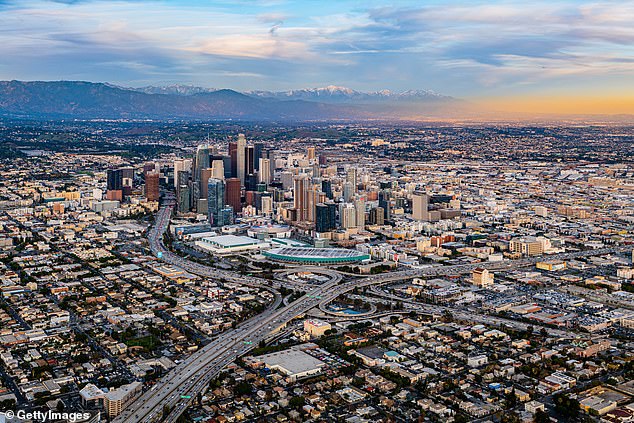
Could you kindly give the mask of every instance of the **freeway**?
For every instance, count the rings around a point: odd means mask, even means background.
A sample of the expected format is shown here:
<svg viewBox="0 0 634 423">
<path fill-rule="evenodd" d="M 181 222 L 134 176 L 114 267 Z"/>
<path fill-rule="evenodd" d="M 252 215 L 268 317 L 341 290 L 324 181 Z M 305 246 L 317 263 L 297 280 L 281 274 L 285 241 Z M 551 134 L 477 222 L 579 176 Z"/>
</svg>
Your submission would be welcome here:
<svg viewBox="0 0 634 423">
<path fill-rule="evenodd" d="M 340 283 L 339 279 L 316 287 L 308 293 L 288 305 L 278 309 L 283 298 L 277 293 L 273 306 L 261 314 L 220 335 L 174 368 L 155 385 L 139 397 L 131 404 L 114 421 L 118 423 L 147 423 L 160 420 L 174 422 L 194 399 L 223 368 L 237 358 L 249 352 L 255 345 L 293 320 L 323 302 L 332 301 L 340 295 L 360 286 L 378 285 L 415 277 L 456 275 L 469 272 L 477 267 L 482 267 L 492 270 L 506 270 L 533 265 L 538 261 L 544 259 L 539 257 L 509 262 L 495 262 L 416 269 L 412 269 L 369 277 L 364 279 Z M 270 289 L 270 281 L 255 277 L 241 275 L 193 262 L 168 251 L 163 244 L 162 237 L 167 229 L 173 208 L 173 204 L 166 204 L 157 213 L 155 225 L 147 235 L 152 252 L 166 263 L 174 265 L 201 276 L 219 278 L 239 284 Z M 621 249 L 615 248 L 568 253 L 548 257 L 550 259 L 567 259 L 585 256 L 613 253 Z"/>
<path fill-rule="evenodd" d="M 322 295 L 336 285 L 336 281 L 317 287 L 312 291 L 284 308 L 277 309 L 283 298 L 276 292 L 275 301 L 267 311 L 239 325 L 233 330 L 227 331 L 193 354 L 173 369 L 154 386 L 139 397 L 116 418 L 114 422 L 152 422 L 161 419 L 163 412 L 169 412 L 164 421 L 175 421 L 185 408 L 225 366 L 246 353 L 272 332 L 277 330 L 293 319 L 318 304 Z M 169 205 L 162 208 L 157 215 L 155 225 L 148 234 L 151 251 L 165 262 L 182 268 L 197 275 L 224 279 L 239 284 L 270 289 L 267 285 L 269 281 L 250 276 L 244 276 L 202 265 L 185 259 L 167 250 L 162 242 L 162 237 L 167 228 L 173 207 Z"/>
</svg>

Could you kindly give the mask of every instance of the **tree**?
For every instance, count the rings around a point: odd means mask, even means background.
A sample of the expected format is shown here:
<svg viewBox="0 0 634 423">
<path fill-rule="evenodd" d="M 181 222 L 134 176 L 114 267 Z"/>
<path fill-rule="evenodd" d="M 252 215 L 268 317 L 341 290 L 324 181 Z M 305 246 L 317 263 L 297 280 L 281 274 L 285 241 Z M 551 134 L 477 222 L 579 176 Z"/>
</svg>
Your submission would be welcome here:
<svg viewBox="0 0 634 423">
<path fill-rule="evenodd" d="M 515 407 L 517 404 L 517 399 L 515 391 L 515 388 L 513 387 L 510 392 L 508 392 L 505 396 L 505 400 L 507 408 L 511 409 Z"/>
<path fill-rule="evenodd" d="M 296 396 L 292 398 L 291 398 L 288 405 L 294 408 L 298 408 L 302 407 L 305 403 L 305 398 L 302 396 Z"/>
<path fill-rule="evenodd" d="M 538 409 L 534 416 L 534 423 L 550 423 L 550 418 L 546 412 L 540 409 Z"/>
<path fill-rule="evenodd" d="M 236 385 L 234 389 L 234 394 L 238 396 L 242 396 L 250 394 L 252 391 L 252 387 L 249 383 L 245 382 L 241 382 L 237 384 Z"/>
<path fill-rule="evenodd" d="M 555 405 L 555 412 L 561 417 L 563 421 L 571 421 L 577 418 L 580 412 L 579 402 L 562 393 L 558 393 L 553 396 L 553 401 Z"/>
<path fill-rule="evenodd" d="M 504 413 L 501 419 L 501 423 L 519 423 L 522 421 L 521 420 L 517 413 L 508 411 Z"/>
</svg>

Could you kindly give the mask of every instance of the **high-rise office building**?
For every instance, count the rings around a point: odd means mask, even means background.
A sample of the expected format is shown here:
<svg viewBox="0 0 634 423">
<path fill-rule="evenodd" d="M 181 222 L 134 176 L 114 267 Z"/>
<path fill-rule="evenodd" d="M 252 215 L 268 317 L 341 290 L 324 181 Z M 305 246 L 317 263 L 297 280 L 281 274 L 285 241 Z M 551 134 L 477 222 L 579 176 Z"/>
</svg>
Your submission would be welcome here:
<svg viewBox="0 0 634 423">
<path fill-rule="evenodd" d="M 351 167 L 347 169 L 346 177 L 346 181 L 352 184 L 353 189 L 355 194 L 357 192 L 358 180 L 357 174 L 357 170 L 355 167 Z"/>
<path fill-rule="evenodd" d="M 261 214 L 265 216 L 269 217 L 272 215 L 273 211 L 273 200 L 272 196 L 268 195 L 270 196 L 262 196 L 261 201 Z"/>
<path fill-rule="evenodd" d="M 307 160 L 311 161 L 315 159 L 315 147 L 308 147 L 307 152 Z"/>
<path fill-rule="evenodd" d="M 121 169 L 107 169 L 107 191 L 122 190 L 123 188 L 123 175 Z"/>
<path fill-rule="evenodd" d="M 332 203 L 321 203 L 316 205 L 315 231 L 319 233 L 328 232 L 336 229 L 336 204 L 331 202 Z"/>
<path fill-rule="evenodd" d="M 257 189 L 258 179 L 257 174 L 249 174 L 245 179 L 245 184 L 244 184 L 246 192 L 247 191 L 254 191 Z"/>
<path fill-rule="evenodd" d="M 309 220 L 310 197 L 309 185 L 311 185 L 308 175 L 304 174 L 294 176 L 293 181 L 294 210 L 295 208 L 297 215 L 297 221 L 305 221 Z"/>
<path fill-rule="evenodd" d="M 224 173 L 224 179 L 228 179 L 232 177 L 232 169 L 231 158 L 228 154 L 227 156 L 222 156 L 223 165 Z"/>
<path fill-rule="evenodd" d="M 225 207 L 225 184 L 223 180 L 211 178 L 208 182 L 208 213 L 210 225 L 215 227 L 224 226 L 224 221 L 223 210 Z"/>
<path fill-rule="evenodd" d="M 290 171 L 283 171 L 280 175 L 280 181 L 284 189 L 289 189 L 293 188 L 293 182 L 295 175 Z"/>
<path fill-rule="evenodd" d="M 192 207 L 193 195 L 191 187 L 192 185 L 191 176 L 191 172 L 183 170 L 177 174 L 177 191 L 178 211 L 182 213 L 191 211 Z"/>
<path fill-rule="evenodd" d="M 159 191 L 159 173 L 154 171 L 150 171 L 145 174 L 145 194 L 147 201 L 158 201 L 160 192 Z"/>
<path fill-rule="evenodd" d="M 276 161 L 276 155 L 274 151 L 269 149 L 268 154 L 268 158 L 270 162 L 270 170 L 271 180 L 274 177 L 276 168 L 277 168 Z"/>
<path fill-rule="evenodd" d="M 426 193 L 419 191 L 415 191 L 412 198 L 412 218 L 415 220 L 428 221 L 429 219 L 428 205 L 429 199 L 428 195 Z"/>
<path fill-rule="evenodd" d="M 212 177 L 214 178 L 221 179 L 225 180 L 224 162 L 221 158 L 220 160 L 213 160 L 211 163 L 212 173 Z"/>
<path fill-rule="evenodd" d="M 246 173 L 246 139 L 244 134 L 239 134 L 237 142 L 236 163 L 236 169 L 237 176 L 240 180 L 243 187 L 245 183 Z"/>
<path fill-rule="evenodd" d="M 228 149 L 229 158 L 230 162 L 230 177 L 237 177 L 237 172 L 238 152 L 237 154 L 238 148 L 238 143 L 236 142 L 229 142 Z"/>
<path fill-rule="evenodd" d="M 213 169 L 209 168 L 207 169 L 203 169 L 201 173 L 201 189 L 200 198 L 203 199 L 207 199 L 208 197 L 208 183 L 209 179 L 214 178 L 213 171 Z"/>
<path fill-rule="evenodd" d="M 329 180 L 322 180 L 321 187 L 321 189 L 329 199 L 333 199 L 332 182 Z"/>
<path fill-rule="evenodd" d="M 177 187 L 177 207 L 179 212 L 184 213 L 191 211 L 191 196 L 190 187 L 187 185 L 181 185 Z"/>
<path fill-rule="evenodd" d="M 341 204 L 340 212 L 341 226 L 345 229 L 356 228 L 356 210 L 353 204 L 346 203 Z"/>
<path fill-rule="evenodd" d="M 271 180 L 270 165 L 270 160 L 266 158 L 260 158 L 259 160 L 259 164 L 258 169 L 259 167 L 258 176 L 259 182 L 263 182 L 267 184 L 270 184 Z"/>
<path fill-rule="evenodd" d="M 218 226 L 221 226 L 230 225 L 234 223 L 234 211 L 232 207 L 228 205 L 226 205 L 226 206 L 222 208 L 220 215 L 221 221 Z"/>
<path fill-rule="evenodd" d="M 253 159 L 254 165 L 256 171 L 260 171 L 260 159 L 264 157 L 263 152 L 264 154 L 264 144 L 260 142 L 256 142 L 255 144 L 254 142 L 254 155 Z"/>
<path fill-rule="evenodd" d="M 191 171 L 192 169 L 192 161 L 189 159 L 175 159 L 177 160 L 174 160 L 173 168 L 174 166 L 173 175 L 174 175 L 173 186 L 176 188 L 178 185 L 178 173 L 182 171 Z"/>
<path fill-rule="evenodd" d="M 125 168 L 111 169 L 107 170 L 107 187 L 106 198 L 114 200 L 123 200 L 131 194 L 134 180 L 134 169 L 131 167 L 123 167 Z"/>
<path fill-rule="evenodd" d="M 354 203 L 356 211 L 356 226 L 360 228 L 364 228 L 365 226 L 365 222 L 366 218 L 365 213 L 365 200 L 363 199 L 357 199 Z"/>
<path fill-rule="evenodd" d="M 370 212 L 369 223 L 375 225 L 384 225 L 385 223 L 385 218 L 384 211 L 382 207 L 376 207 L 370 210 Z"/>
<path fill-rule="evenodd" d="M 343 185 L 343 197 L 345 202 L 347 203 L 351 201 L 354 195 L 354 188 L 353 184 L 349 181 L 345 181 Z"/>
<path fill-rule="evenodd" d="M 379 207 L 383 209 L 384 213 L 384 220 L 390 220 L 391 218 L 391 208 L 390 201 L 391 203 L 390 195 L 390 191 L 385 189 L 382 189 L 379 193 L 378 198 L 379 196 Z"/>
<path fill-rule="evenodd" d="M 195 156 L 194 167 L 194 179 L 197 183 L 201 181 L 201 174 L 203 169 L 207 169 L 211 167 L 210 159 L 211 151 L 211 147 L 207 144 L 198 145 Z"/>
<path fill-rule="evenodd" d="M 122 175 L 122 181 L 124 189 L 126 188 L 126 187 L 131 189 L 133 187 L 134 179 L 134 169 L 131 167 L 125 167 L 118 169 L 121 171 Z"/>
<path fill-rule="evenodd" d="M 239 178 L 230 178 L 226 180 L 226 204 L 231 206 L 236 214 L 240 212 L 242 208 L 241 199 L 241 184 Z"/>
<path fill-rule="evenodd" d="M 252 146 L 247 146 L 245 152 L 245 171 L 247 175 L 253 174 L 255 171 L 255 166 L 254 159 L 255 161 L 254 147 Z"/>
</svg>

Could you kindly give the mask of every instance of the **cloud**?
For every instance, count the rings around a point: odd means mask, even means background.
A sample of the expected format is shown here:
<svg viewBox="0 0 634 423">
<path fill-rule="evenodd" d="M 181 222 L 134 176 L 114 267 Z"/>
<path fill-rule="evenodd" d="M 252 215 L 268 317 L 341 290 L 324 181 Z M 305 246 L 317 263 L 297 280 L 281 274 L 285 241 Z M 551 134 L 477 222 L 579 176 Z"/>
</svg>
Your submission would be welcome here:
<svg viewBox="0 0 634 423">
<path fill-rule="evenodd" d="M 264 2 L 124 0 L 115 1 L 95 0 L 0 0 L 0 56 L 11 58 L 13 63 L 2 68 L 0 78 L 67 78 L 68 73 L 90 79 L 110 80 L 195 82 L 200 81 L 212 86 L 228 85 L 240 89 L 285 88 L 336 83 L 360 89 L 394 89 L 427 88 L 457 96 L 482 93 L 491 90 L 521 90 L 528 86 L 547 87 L 564 79 L 570 84 L 582 86 L 592 76 L 595 85 L 611 85 L 610 78 L 616 74 L 633 82 L 634 42 L 634 5 L 629 2 L 570 1 L 550 2 L 539 0 L 532 2 L 492 1 L 432 3 L 418 0 L 403 7 L 385 6 L 378 0 L 365 8 L 354 2 Z"/>
</svg>

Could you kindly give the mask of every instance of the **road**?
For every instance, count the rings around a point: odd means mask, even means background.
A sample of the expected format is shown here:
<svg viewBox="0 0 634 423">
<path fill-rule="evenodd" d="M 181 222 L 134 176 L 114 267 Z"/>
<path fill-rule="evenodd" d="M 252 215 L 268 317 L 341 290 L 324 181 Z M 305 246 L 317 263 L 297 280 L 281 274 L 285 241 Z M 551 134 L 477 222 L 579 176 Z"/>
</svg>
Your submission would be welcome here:
<svg viewBox="0 0 634 423">
<path fill-rule="evenodd" d="M 510 270 L 533 265 L 544 258 L 537 257 L 509 262 L 493 262 L 407 270 L 374 276 L 342 283 L 331 282 L 317 286 L 305 295 L 288 305 L 278 309 L 282 300 L 278 292 L 273 306 L 263 313 L 220 335 L 174 368 L 155 385 L 138 398 L 114 421 L 118 423 L 146 423 L 160 420 L 174 422 L 194 399 L 222 369 L 237 358 L 247 353 L 262 340 L 288 323 L 323 302 L 331 301 L 356 287 L 378 285 L 415 277 L 429 277 L 455 275 L 469 272 L 477 267 L 482 267 L 492 270 Z M 173 204 L 166 204 L 158 212 L 154 227 L 149 231 L 148 238 L 152 253 L 167 263 L 180 267 L 192 273 L 205 277 L 221 278 L 234 283 L 256 287 L 268 287 L 271 281 L 251 276 L 245 276 L 207 266 L 190 261 L 167 250 L 163 244 L 162 238 L 168 226 L 173 209 Z M 560 254 L 548 258 L 564 260 L 577 257 L 606 254 L 616 252 L 619 248 L 608 248 L 593 251 Z"/>
</svg>

